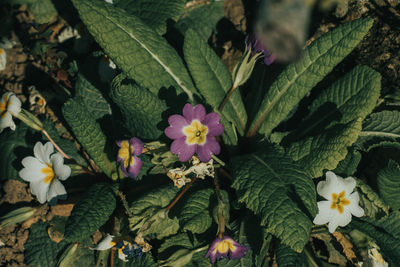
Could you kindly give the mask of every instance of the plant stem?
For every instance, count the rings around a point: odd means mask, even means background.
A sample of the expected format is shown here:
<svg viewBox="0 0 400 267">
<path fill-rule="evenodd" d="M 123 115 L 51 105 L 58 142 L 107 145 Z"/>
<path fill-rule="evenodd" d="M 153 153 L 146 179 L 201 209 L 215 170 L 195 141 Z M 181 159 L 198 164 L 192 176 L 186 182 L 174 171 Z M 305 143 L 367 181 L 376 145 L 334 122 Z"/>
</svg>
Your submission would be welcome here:
<svg viewBox="0 0 400 267">
<path fill-rule="evenodd" d="M 214 177 L 214 183 L 218 197 L 220 201 L 223 201 L 221 193 L 219 188 L 217 174 L 215 174 Z"/>
<path fill-rule="evenodd" d="M 232 87 L 229 91 L 225 97 L 223 101 L 220 105 L 219 107 L 219 111 L 221 111 L 221 113 L 224 107 L 228 101 L 230 97 L 236 88 L 237 87 L 233 87 L 232 85 Z"/>
<path fill-rule="evenodd" d="M 179 200 L 183 195 L 197 179 L 197 176 L 193 178 L 190 183 L 188 183 L 185 187 L 180 193 L 168 206 L 165 210 L 166 210 L 167 213 Z"/>
<path fill-rule="evenodd" d="M 212 156 L 212 160 L 213 159 L 222 166 L 225 166 L 225 163 L 223 161 L 213 154 Z"/>
<path fill-rule="evenodd" d="M 67 159 L 72 159 L 67 155 L 62 151 L 62 150 L 54 141 L 47 132 L 47 131 L 42 128 L 41 130 L 42 132 L 54 146 L 56 149 L 57 150 L 61 153 L 63 157 Z"/>
</svg>

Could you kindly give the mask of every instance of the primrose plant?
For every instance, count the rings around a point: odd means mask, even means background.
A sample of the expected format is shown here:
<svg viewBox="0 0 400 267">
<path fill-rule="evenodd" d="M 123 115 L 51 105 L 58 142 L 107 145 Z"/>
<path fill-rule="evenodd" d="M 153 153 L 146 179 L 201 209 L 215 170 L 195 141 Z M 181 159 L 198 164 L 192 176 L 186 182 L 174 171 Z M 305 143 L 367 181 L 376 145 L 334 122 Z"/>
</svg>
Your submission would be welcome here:
<svg viewBox="0 0 400 267">
<path fill-rule="evenodd" d="M 26 246 L 26 262 L 35 266 L 46 260 L 50 267 L 56 264 L 93 266 L 100 261 L 133 266 L 267 266 L 276 261 L 279 266 L 321 266 L 328 259 L 320 255 L 313 242 L 321 239 L 331 252 L 341 244 L 353 244 L 351 249 L 374 252 L 350 256 L 341 250 L 337 252 L 353 263 L 371 261 L 372 256 L 390 264 L 400 263 L 400 235 L 390 229 L 399 222 L 400 199 L 392 185 L 399 186 L 399 165 L 393 161 L 378 173 L 378 194 L 366 183 L 354 176 L 362 154 L 383 144 L 395 146 L 400 135 L 398 124 L 400 114 L 397 110 L 373 112 L 380 101 L 380 74 L 366 66 L 357 66 L 328 86 L 318 85 L 361 41 L 373 25 L 373 19 L 363 18 L 341 24 L 307 46 L 299 59 L 285 67 L 270 85 L 265 85 L 256 70 L 268 70 L 274 58 L 254 36 L 248 38 L 243 55 L 231 74 L 207 42 L 213 27 L 212 20 L 198 19 L 199 14 L 215 9 L 222 10 L 223 3 L 215 2 L 190 9 L 184 8 L 185 1 L 122 1 L 72 0 L 80 18 L 102 50 L 87 56 L 100 62 L 105 57 L 114 63 L 113 74 L 102 80 L 82 63 L 76 76 L 75 91 L 62 107 L 63 121 L 77 143 L 59 137 L 60 133 L 48 119 L 42 120 L 21 108 L 21 101 L 13 94 L 5 94 L 0 102 L 1 130 L 10 127 L 1 134 L 10 141 L 33 134 L 30 128 L 14 122 L 20 120 L 42 135 L 25 144 L 27 155 L 8 159 L 20 163 L 19 176 L 29 184 L 32 193 L 40 203 L 63 203 L 65 198 L 74 205 L 70 216 L 49 222 L 62 230 L 62 241 L 54 244 L 47 231 L 48 223 L 40 222 L 33 225 Z M 177 22 L 172 26 L 183 38 L 183 46 L 170 44 L 165 37 L 170 29 L 166 27 L 166 19 Z M 15 212 L 4 220 L 21 221 L 27 218 L 20 212 Z M 102 240 L 92 244 L 91 237 L 96 231 L 104 236 Z M 249 80 L 260 85 L 248 88 Z M 40 258 L 40 253 L 52 256 L 45 259 Z M 310 103 L 304 111 L 303 102 Z"/>
</svg>

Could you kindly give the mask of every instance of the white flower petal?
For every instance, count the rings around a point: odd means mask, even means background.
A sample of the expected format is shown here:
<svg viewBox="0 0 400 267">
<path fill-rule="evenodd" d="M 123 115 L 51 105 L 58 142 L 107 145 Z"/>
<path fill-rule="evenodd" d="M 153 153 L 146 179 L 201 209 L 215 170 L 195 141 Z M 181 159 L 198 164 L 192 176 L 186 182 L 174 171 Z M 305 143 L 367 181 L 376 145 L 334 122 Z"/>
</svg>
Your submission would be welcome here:
<svg viewBox="0 0 400 267">
<path fill-rule="evenodd" d="M 351 222 L 351 217 L 352 219 L 351 213 L 345 209 L 344 210 L 342 214 L 338 214 L 335 219 L 336 220 L 337 220 L 339 226 L 343 227 L 347 225 Z"/>
<path fill-rule="evenodd" d="M 9 103 L 7 109 L 13 116 L 17 116 L 21 111 L 21 102 L 19 98 L 14 94 L 11 94 L 9 97 Z"/>
<path fill-rule="evenodd" d="M 6 66 L 7 61 L 6 54 L 5 50 L 1 48 L 0 49 L 0 71 L 4 70 Z"/>
<path fill-rule="evenodd" d="M 58 179 L 54 179 L 50 186 L 50 187 L 47 193 L 47 201 L 49 202 L 54 198 L 58 196 L 65 196 L 67 193 L 64 186 L 63 185 Z"/>
<path fill-rule="evenodd" d="M 32 194 L 36 196 L 39 202 L 42 204 L 46 202 L 47 194 L 49 187 L 49 183 L 45 183 L 41 181 L 36 181 L 38 182 L 32 182 L 30 183 L 30 187 Z"/>
<path fill-rule="evenodd" d="M 51 163 L 53 166 L 54 171 L 57 178 L 61 180 L 66 180 L 71 174 L 71 168 L 68 166 L 63 164 L 64 160 L 63 156 L 59 153 L 57 152 L 51 156 Z"/>
<path fill-rule="evenodd" d="M 29 156 L 23 159 L 21 163 L 26 168 L 24 168 L 19 172 L 19 176 L 24 180 L 30 182 L 34 182 L 41 181 L 46 177 L 45 173 L 41 172 L 42 168 L 48 167 L 42 163 L 37 159 L 33 157 Z"/>
<path fill-rule="evenodd" d="M 126 260 L 127 256 L 127 255 L 124 254 L 120 248 L 118 251 L 118 253 L 119 259 L 125 262 L 128 262 L 127 258 Z"/>
<path fill-rule="evenodd" d="M 50 153 L 51 155 L 54 151 L 54 148 L 52 144 L 49 142 L 47 142 L 44 146 L 41 142 L 37 142 L 34 147 L 34 156 L 41 161 L 43 162 L 41 163 L 50 163 Z"/>
<path fill-rule="evenodd" d="M 353 192 L 348 198 L 350 202 L 350 205 L 344 207 L 347 210 L 353 215 L 357 217 L 362 217 L 364 214 L 364 210 L 359 205 L 359 197 L 358 192 Z"/>
<path fill-rule="evenodd" d="M 337 220 L 333 220 L 329 222 L 328 227 L 329 232 L 331 233 L 335 232 L 336 228 L 338 227 L 338 223 Z"/>
<path fill-rule="evenodd" d="M 341 185 L 341 186 L 345 192 L 345 196 L 347 197 L 353 192 L 356 185 L 356 182 L 354 178 L 350 177 L 348 177 L 344 179 L 340 177 L 340 179 L 338 179 L 338 181 Z M 340 193 L 342 191 L 341 189 Z"/>
<path fill-rule="evenodd" d="M 320 201 L 317 203 L 318 207 L 318 213 L 314 219 L 313 222 L 314 224 L 319 225 L 325 224 L 329 222 L 333 216 L 333 210 L 331 210 L 330 205 L 331 205 L 331 201 Z"/>
<path fill-rule="evenodd" d="M 12 115 L 8 112 L 7 112 L 2 116 L 0 118 L 0 134 L 5 128 L 10 127 L 11 130 L 15 130 L 16 126 L 14 122 L 13 123 Z"/>
<path fill-rule="evenodd" d="M 337 181 L 337 176 L 333 172 L 329 171 L 327 172 L 326 173 L 326 181 L 320 181 L 317 186 L 317 190 L 318 194 L 328 200 L 331 200 L 332 196 L 332 193 L 337 191 L 338 182 Z"/>
<path fill-rule="evenodd" d="M 114 239 L 114 236 L 109 234 L 107 234 L 107 236 L 102 239 L 97 245 L 96 247 L 90 249 L 97 250 L 106 250 L 111 248 L 116 245 L 115 244 L 115 243 L 111 241 Z"/>
</svg>

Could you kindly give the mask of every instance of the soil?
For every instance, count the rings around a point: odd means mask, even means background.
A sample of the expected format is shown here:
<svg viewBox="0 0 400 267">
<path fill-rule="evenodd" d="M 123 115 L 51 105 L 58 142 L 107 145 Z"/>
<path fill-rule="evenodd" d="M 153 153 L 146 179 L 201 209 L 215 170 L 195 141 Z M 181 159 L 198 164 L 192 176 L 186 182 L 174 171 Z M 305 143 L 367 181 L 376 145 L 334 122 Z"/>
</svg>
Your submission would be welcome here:
<svg viewBox="0 0 400 267">
<path fill-rule="evenodd" d="M 386 94 L 400 89 L 400 11 L 398 1 L 355 0 L 349 1 L 349 9 L 342 12 L 342 19 L 334 16 L 332 11 L 317 11 L 312 20 L 309 43 L 323 33 L 343 22 L 363 16 L 368 16 L 374 18 L 375 24 L 368 35 L 346 60 L 341 63 L 329 79 L 334 79 L 358 64 L 370 66 L 382 74 L 382 91 Z M 7 66 L 5 70 L 0 72 L 0 87 L 6 91 L 13 92 L 21 99 L 23 103 L 28 103 L 30 94 L 28 87 L 33 84 L 44 95 L 48 94 L 48 88 L 56 87 L 59 83 L 68 88 L 70 84 L 68 74 L 57 68 L 50 68 L 58 59 L 57 48 L 55 38 L 60 29 L 68 25 L 66 21 L 60 18 L 52 24 L 35 27 L 33 17 L 25 9 L 12 9 L 8 6 L 2 7 L 0 4 L 0 9 L 8 9 L 13 15 L 15 25 L 10 38 L 16 43 L 12 49 L 6 49 L 7 55 Z M 40 220 L 49 221 L 55 216 L 68 216 L 72 210 L 73 204 L 62 203 L 52 207 L 41 205 L 31 195 L 27 184 L 16 180 L 0 181 L 0 211 L 4 214 L 18 207 L 32 206 L 37 208 L 34 216 L 23 223 L 9 226 L 0 230 L 0 239 L 4 244 L 0 249 L 0 266 L 24 266 L 24 245 L 28 237 L 30 225 Z M 231 72 L 242 55 L 244 47 L 244 38 L 251 26 L 255 14 L 250 10 L 255 6 L 254 1 L 226 0 L 224 8 L 227 24 L 226 31 L 213 36 L 211 43 Z M 47 52 L 41 55 L 35 54 L 32 44 L 37 40 L 41 40 L 52 46 Z M 50 109 L 46 109 L 45 116 L 56 120 L 55 115 Z M 35 74 L 40 73 L 40 83 L 36 76 L 31 77 L 27 75 L 33 68 L 35 69 Z M 94 244 L 102 238 L 100 232 L 96 232 L 93 237 Z M 41 34 L 50 29 L 54 34 L 45 37 Z M 39 89 L 46 88 L 44 92 Z"/>
</svg>

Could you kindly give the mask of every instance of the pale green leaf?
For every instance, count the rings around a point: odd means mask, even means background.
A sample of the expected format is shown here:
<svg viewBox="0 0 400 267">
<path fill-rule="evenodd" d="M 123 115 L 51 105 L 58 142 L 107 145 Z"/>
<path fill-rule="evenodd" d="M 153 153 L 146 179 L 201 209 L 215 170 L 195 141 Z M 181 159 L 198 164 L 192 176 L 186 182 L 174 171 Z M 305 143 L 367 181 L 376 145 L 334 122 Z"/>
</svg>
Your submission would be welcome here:
<svg viewBox="0 0 400 267">
<path fill-rule="evenodd" d="M 113 164 L 106 153 L 107 149 L 106 146 L 107 140 L 99 125 L 89 111 L 78 101 L 74 99 L 71 99 L 65 103 L 62 109 L 62 112 L 66 121 L 71 128 L 75 136 L 94 161 L 107 176 L 111 177 L 115 170 L 115 163 Z"/>
<path fill-rule="evenodd" d="M 28 4 L 29 11 L 34 15 L 36 23 L 42 24 L 52 22 L 56 18 L 58 14 L 56 9 L 51 0 L 38 0 Z"/>
<path fill-rule="evenodd" d="M 204 40 L 202 40 L 201 36 L 190 28 L 186 33 L 185 37 L 184 48 L 183 47 L 186 62 L 197 87 L 200 92 L 205 99 L 207 103 L 211 105 L 215 111 L 218 111 L 219 106 L 232 86 L 232 79 L 230 73 L 226 67 L 215 53 Z M 229 99 L 222 112 L 222 113 L 228 120 L 233 122 L 241 135 L 243 135 L 247 120 L 247 114 L 239 91 L 237 88 Z"/>
<path fill-rule="evenodd" d="M 74 5 L 78 10 L 80 17 L 96 40 L 102 47 L 107 54 L 119 67 L 140 85 L 148 89 L 152 92 L 157 95 L 160 88 L 164 87 L 168 89 L 171 85 L 180 92 L 184 91 L 188 95 L 189 99 L 193 99 L 193 94 L 196 90 L 187 72 L 181 59 L 176 51 L 169 45 L 165 39 L 160 36 L 151 28 L 134 15 L 131 15 L 122 9 L 113 6 L 103 1 L 87 0 L 73 0 Z"/>
<path fill-rule="evenodd" d="M 363 18 L 346 23 L 327 33 L 307 47 L 300 59 L 290 65 L 282 72 L 271 86 L 266 94 L 258 112 L 248 131 L 249 136 L 255 135 L 257 131 L 268 136 L 277 125 L 286 118 L 289 113 L 310 90 L 319 82 L 346 56 L 351 52 L 362 39 L 371 27 L 374 21 L 369 18 Z"/>
<path fill-rule="evenodd" d="M 311 173 L 313 178 L 322 176 L 324 170 L 332 170 L 336 168 L 339 162 L 345 158 L 347 154 L 347 147 L 351 146 L 357 139 L 358 135 L 361 130 L 361 119 L 358 119 L 345 125 L 336 125 L 328 129 L 321 134 L 307 138 L 303 140 L 293 143 L 288 150 L 289 155 L 297 162 Z"/>
<path fill-rule="evenodd" d="M 167 1 L 163 0 L 121 0 L 123 1 L 118 1 L 115 5 L 138 17 L 139 18 L 150 27 L 154 29 L 157 33 L 161 35 L 165 34 L 167 27 L 167 19 L 171 19 L 176 21 L 183 12 L 184 8 L 185 0 L 171 0 Z"/>
<path fill-rule="evenodd" d="M 400 209 L 400 196 L 399 192 L 400 186 L 400 168 L 398 163 L 390 159 L 386 167 L 379 171 L 377 179 L 377 183 L 380 194 L 386 203 L 390 205 L 392 208 L 397 210 Z"/>
<path fill-rule="evenodd" d="M 125 120 L 126 126 L 132 135 L 140 138 L 149 139 L 156 139 L 163 133 L 157 126 L 163 121 L 162 114 L 167 108 L 166 104 L 155 95 L 146 89 L 139 86 L 131 80 L 127 79 L 125 75 L 121 74 L 114 79 L 112 83 L 111 96 L 112 99 L 119 107 Z"/>
<path fill-rule="evenodd" d="M 116 197 L 112 187 L 108 184 L 102 183 L 98 183 L 89 188 L 89 189 L 75 205 L 67 222 L 65 229 L 64 239 L 70 242 L 74 242 L 83 240 L 87 238 L 108 221 L 110 215 L 113 213 L 116 206 Z"/>
<path fill-rule="evenodd" d="M 248 208 L 261 217 L 261 224 L 267 227 L 268 231 L 282 240 L 282 242 L 298 252 L 302 251 L 304 246 L 308 241 L 312 223 L 310 218 L 316 215 L 315 189 L 310 175 L 299 165 L 293 162 L 281 149 L 271 146 L 267 146 L 263 151 L 247 155 L 235 157 L 232 161 L 234 182 L 232 186 L 237 190 L 237 194 L 240 202 L 244 202 Z M 306 215 L 297 204 L 297 200 L 291 198 L 294 194 L 303 201 L 303 205 L 308 208 L 306 212 L 310 214 L 310 217 Z"/>
</svg>

